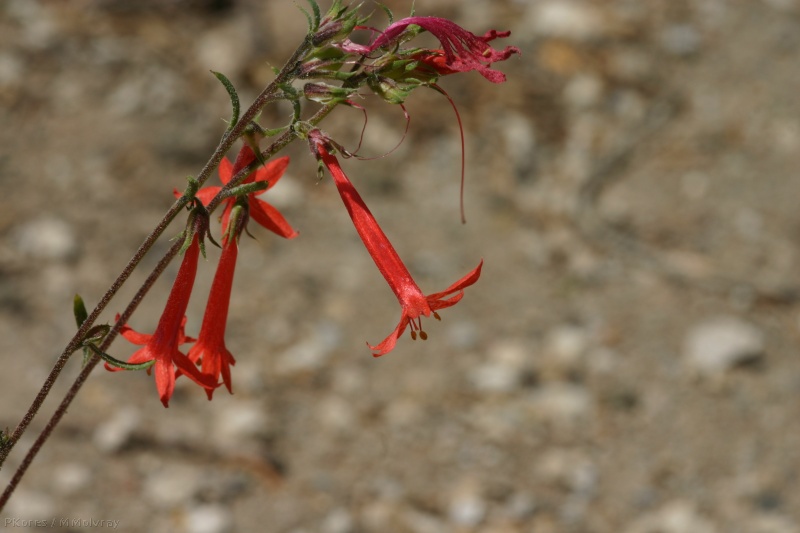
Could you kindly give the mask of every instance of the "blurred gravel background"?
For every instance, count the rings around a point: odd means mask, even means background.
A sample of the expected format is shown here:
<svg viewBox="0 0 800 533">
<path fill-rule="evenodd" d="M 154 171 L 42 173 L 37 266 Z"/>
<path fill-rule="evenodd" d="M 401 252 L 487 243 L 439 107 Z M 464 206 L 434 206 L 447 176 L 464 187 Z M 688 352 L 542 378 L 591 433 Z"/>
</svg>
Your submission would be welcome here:
<svg viewBox="0 0 800 533">
<path fill-rule="evenodd" d="M 241 251 L 227 341 L 236 358 L 233 397 L 219 390 L 210 404 L 196 386 L 181 379 L 168 411 L 160 406 L 151 377 L 96 371 L 0 518 L 28 520 L 120 520 L 118 531 L 215 533 L 256 531 L 298 533 L 557 533 L 798 533 L 800 516 L 800 282 L 798 275 L 800 132 L 800 3 L 794 0 L 416 0 L 417 14 L 450 17 L 476 33 L 507 28 L 524 54 L 498 66 L 510 80 L 496 87 L 474 73 L 442 81 L 464 114 L 467 139 L 467 226 L 458 223 L 459 143 L 452 109 L 433 91 L 410 98 L 411 134 L 392 156 L 371 162 L 348 161 L 345 167 L 426 292 L 441 290 L 485 258 L 484 276 L 439 323 L 428 322 L 429 341 L 402 339 L 394 353 L 374 361 L 363 341 L 379 342 L 397 322 L 397 304 L 363 248 L 329 179 L 319 182 L 305 146 L 292 146 L 288 175 L 268 196 L 302 235 L 287 243 L 256 227 Z M 229 100 L 208 69 L 225 72 L 248 103 L 302 38 L 306 21 L 289 0 L 3 0 L 0 4 L 0 315 L 0 427 L 15 427 L 74 328 L 70 302 L 77 291 L 93 305 L 191 174 L 197 174 L 224 129 Z M 394 146 L 405 127 L 401 111 L 368 99 L 371 112 L 364 153 L 379 154 Z M 0 475 L 3 487 L 79 367 L 78 356 Z M 343 108 L 324 127 L 349 147 L 357 142 L 361 113 Z M 170 284 L 168 275 L 131 322 L 138 330 L 153 330 Z M 197 333 L 217 251 L 202 270 L 189 312 L 189 334 Z M 264 126 L 284 125 L 290 111 L 282 106 L 264 113 Z M 410 12 L 410 1 L 386 1 L 399 17 Z M 124 358 L 133 348 L 121 341 L 111 351 Z M 78 524 L 48 530 L 89 531 Z"/>
</svg>

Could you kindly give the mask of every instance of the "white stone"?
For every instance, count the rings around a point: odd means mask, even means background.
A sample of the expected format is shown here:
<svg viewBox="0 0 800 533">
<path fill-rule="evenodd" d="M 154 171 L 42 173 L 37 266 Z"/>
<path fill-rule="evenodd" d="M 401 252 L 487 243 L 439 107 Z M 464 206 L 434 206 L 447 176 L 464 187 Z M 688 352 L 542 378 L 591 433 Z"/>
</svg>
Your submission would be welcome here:
<svg viewBox="0 0 800 533">
<path fill-rule="evenodd" d="M 548 0 L 533 3 L 526 21 L 537 35 L 580 41 L 586 41 L 599 38 L 607 34 L 609 29 L 608 25 L 599 9 L 588 3 L 569 0 Z"/>
<path fill-rule="evenodd" d="M 195 494 L 200 486 L 201 470 L 193 466 L 172 464 L 163 464 L 159 469 L 149 474 L 145 480 L 142 492 L 145 497 L 153 506 L 163 509 L 169 509 L 188 502 Z"/>
<path fill-rule="evenodd" d="M 485 518 L 487 511 L 487 504 L 482 498 L 480 494 L 479 488 L 475 482 L 468 481 L 457 487 L 452 496 L 448 508 L 448 516 L 451 522 L 457 525 L 473 528 L 482 523 Z"/>
<path fill-rule="evenodd" d="M 700 514 L 691 502 L 680 500 L 676 500 L 666 504 L 660 509 L 636 520 L 623 532 L 627 533 L 651 533 L 655 532 L 662 533 L 717 533 L 718 529 L 707 519 Z"/>
<path fill-rule="evenodd" d="M 695 54 L 699 49 L 701 43 L 701 39 L 699 34 L 695 27 L 687 24 L 676 24 L 667 27 L 661 31 L 658 37 L 662 48 L 668 53 L 674 56 L 681 57 L 686 57 Z"/>
<path fill-rule="evenodd" d="M 581 110 L 590 108 L 598 104 L 603 94 L 604 89 L 603 82 L 597 76 L 586 74 L 579 74 L 570 80 L 564 89 L 563 97 L 567 105 L 575 109 Z"/>
<path fill-rule="evenodd" d="M 695 326 L 687 333 L 684 343 L 684 358 L 687 365 L 691 370 L 703 376 L 718 375 L 734 367 L 759 360 L 764 354 L 764 333 L 753 325 L 735 317 L 724 316 L 705 321 Z"/>
<path fill-rule="evenodd" d="M 228 443 L 239 441 L 261 435 L 265 432 L 267 425 L 267 416 L 263 406 L 260 402 L 235 400 L 225 403 L 225 408 L 216 416 L 215 433 L 221 441 Z"/>
<path fill-rule="evenodd" d="M 4 513 L 4 517 L 17 517 L 27 520 L 47 520 L 51 519 L 56 511 L 56 503 L 49 495 L 39 492 L 28 491 L 21 489 L 15 491 L 5 510 L 8 514 Z"/>
<path fill-rule="evenodd" d="M 97 426 L 93 435 L 93 442 L 98 449 L 107 453 L 113 453 L 122 449 L 139 426 L 141 418 L 139 412 L 135 408 L 129 407 L 125 407 L 116 412 L 109 420 Z"/>
<path fill-rule="evenodd" d="M 532 406 L 536 415 L 546 421 L 558 424 L 575 424 L 584 420 L 588 417 L 591 404 L 591 397 L 585 388 L 577 385 L 562 383 L 552 383 L 539 388 L 532 396 Z"/>
<path fill-rule="evenodd" d="M 589 342 L 587 333 L 585 329 L 581 327 L 572 325 L 563 325 L 555 328 L 548 333 L 545 341 L 544 352 L 546 356 L 550 361 L 558 366 L 568 370 L 575 370 L 582 362 L 586 353 Z"/>
<path fill-rule="evenodd" d="M 187 533 L 225 533 L 233 530 L 233 517 L 231 512 L 223 506 L 216 504 L 208 504 L 195 507 L 188 510 L 186 516 L 186 529 Z"/>
<path fill-rule="evenodd" d="M 16 245 L 19 251 L 33 259 L 60 261 L 66 260 L 74 256 L 77 251 L 77 239 L 74 231 L 70 225 L 62 220 L 48 216 L 45 216 L 25 223 L 15 231 L 15 237 Z"/>
<path fill-rule="evenodd" d="M 497 363 L 486 363 L 474 369 L 470 372 L 470 380 L 476 389 L 487 392 L 508 392 L 516 388 L 521 382 L 521 375 L 518 370 L 510 366 Z"/>
<path fill-rule="evenodd" d="M 85 465 L 77 463 L 66 463 L 58 466 L 53 472 L 52 485 L 60 494 L 70 494 L 74 493 L 88 485 L 91 479 L 91 471 Z"/>
<path fill-rule="evenodd" d="M 328 395 L 318 404 L 317 415 L 321 424 L 332 430 L 341 431 L 346 431 L 353 428 L 357 417 L 350 403 L 340 397 L 333 395 Z"/>
<path fill-rule="evenodd" d="M 321 529 L 322 533 L 349 533 L 354 531 L 354 521 L 350 513 L 345 508 L 337 508 L 328 514 L 324 519 L 321 525 Z"/>
</svg>

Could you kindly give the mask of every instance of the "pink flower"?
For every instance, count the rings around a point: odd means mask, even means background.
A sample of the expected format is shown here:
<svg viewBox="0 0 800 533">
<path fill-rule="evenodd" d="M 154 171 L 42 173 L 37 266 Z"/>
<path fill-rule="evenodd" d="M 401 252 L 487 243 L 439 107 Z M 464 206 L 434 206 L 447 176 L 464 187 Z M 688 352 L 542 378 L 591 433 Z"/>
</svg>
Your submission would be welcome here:
<svg viewBox="0 0 800 533">
<path fill-rule="evenodd" d="M 501 51 L 493 49 L 488 43 L 494 39 L 508 37 L 510 32 L 499 32 L 492 30 L 479 37 L 447 19 L 435 17 L 409 17 L 391 24 L 367 49 L 371 52 L 389 44 L 400 35 L 409 25 L 417 25 L 433 34 L 441 43 L 444 56 L 444 64 L 438 63 L 435 59 L 429 63 L 441 74 L 446 74 L 476 70 L 488 80 L 494 83 L 503 83 L 507 79 L 503 73 L 489 68 L 491 64 L 506 60 L 513 54 L 520 54 L 519 48 L 510 45 Z"/>
<path fill-rule="evenodd" d="M 202 373 L 211 376 L 217 383 L 221 374 L 225 387 L 232 393 L 231 378 L 229 365 L 234 365 L 235 361 L 231 353 L 226 347 L 224 339 L 235 267 L 238 254 L 238 238 L 243 225 L 240 221 L 234 221 L 237 226 L 232 233 L 233 238 L 224 238 L 222 251 L 210 292 L 198 340 L 190 350 L 187 357 L 195 364 L 201 364 Z M 206 389 L 208 399 L 212 399 L 213 389 Z"/>
<path fill-rule="evenodd" d="M 295 238 L 298 234 L 288 223 L 280 212 L 270 204 L 255 197 L 265 191 L 248 194 L 248 204 L 250 217 L 263 227 L 285 238 Z M 282 157 L 268 162 L 247 177 L 241 184 L 250 183 L 256 181 L 265 181 L 269 183 L 267 190 L 273 187 L 282 176 L 289 163 L 289 157 Z M 246 143 L 241 149 L 233 165 L 226 157 L 220 161 L 219 170 L 219 177 L 223 184 L 227 184 L 233 176 L 253 162 L 256 157 L 252 149 Z M 200 189 L 195 195 L 206 206 L 222 188 L 217 186 L 211 186 Z M 227 233 L 227 228 L 231 210 L 236 202 L 236 198 L 232 197 L 224 201 L 225 206 L 222 214 L 223 234 Z M 175 190 L 176 197 L 180 197 L 181 193 Z"/>
<path fill-rule="evenodd" d="M 418 333 L 423 340 L 428 337 L 421 327 L 421 317 L 433 314 L 436 319 L 441 319 L 436 311 L 455 305 L 463 296 L 463 289 L 475 283 L 479 278 L 483 262 L 462 278 L 443 291 L 425 296 L 420 289 L 361 197 L 343 171 L 336 157 L 329 152 L 328 143 L 319 130 L 312 130 L 308 135 L 312 150 L 327 168 L 332 176 L 342 199 L 358 233 L 379 270 L 384 277 L 400 303 L 402 310 L 400 321 L 393 332 L 377 345 L 368 345 L 376 358 L 391 351 L 406 328 L 410 326 L 412 339 L 416 339 Z"/>
<path fill-rule="evenodd" d="M 195 279 L 199 254 L 199 236 L 195 234 L 191 243 L 186 251 L 166 304 L 155 331 L 152 335 L 137 333 L 126 326 L 122 328 L 121 333 L 126 339 L 135 344 L 145 345 L 129 358 L 128 363 L 139 364 L 155 360 L 154 366 L 156 386 L 162 403 L 166 408 L 173 393 L 177 375 L 184 374 L 199 385 L 207 389 L 212 389 L 217 386 L 216 381 L 202 374 L 197 368 L 179 349 L 179 345 L 194 340 L 185 336 L 184 329 L 186 311 Z M 106 363 L 106 368 L 111 371 L 121 370 L 110 366 Z"/>
</svg>

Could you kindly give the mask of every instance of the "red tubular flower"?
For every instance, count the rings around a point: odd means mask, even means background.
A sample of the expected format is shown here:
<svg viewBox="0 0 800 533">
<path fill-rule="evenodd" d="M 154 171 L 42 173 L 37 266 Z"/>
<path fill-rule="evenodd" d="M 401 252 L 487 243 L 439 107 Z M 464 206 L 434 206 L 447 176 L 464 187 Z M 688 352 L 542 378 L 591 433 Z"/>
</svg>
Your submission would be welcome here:
<svg viewBox="0 0 800 533">
<path fill-rule="evenodd" d="M 185 315 L 196 275 L 199 252 L 199 236 L 195 234 L 191 243 L 185 253 L 164 310 L 155 331 L 152 335 L 140 334 L 125 326 L 122 331 L 123 336 L 131 342 L 145 345 L 129 358 L 128 363 L 139 364 L 154 360 L 156 386 L 162 403 L 166 408 L 173 393 L 176 379 L 176 370 L 206 389 L 212 389 L 217 386 L 216 381 L 202 374 L 197 368 L 179 349 L 180 344 L 192 341 L 184 335 Z M 111 371 L 120 370 L 106 364 L 106 368 Z"/>
<path fill-rule="evenodd" d="M 495 39 L 509 36 L 511 32 L 499 32 L 492 30 L 479 37 L 447 19 L 435 17 L 408 17 L 392 24 L 367 48 L 370 52 L 387 45 L 400 35 L 410 25 L 417 25 L 433 34 L 441 43 L 445 60 L 444 65 L 430 64 L 441 74 L 446 74 L 476 70 L 488 80 L 494 83 L 503 83 L 507 79 L 503 73 L 489 68 L 491 64 L 506 60 L 513 54 L 520 54 L 519 48 L 510 45 L 501 51 L 494 49 L 487 43 Z"/>
<path fill-rule="evenodd" d="M 421 316 L 429 317 L 432 312 L 436 320 L 440 319 L 436 311 L 455 305 L 463 296 L 463 289 L 475 283 L 479 278 L 483 261 L 473 270 L 443 291 L 425 296 L 420 289 L 361 197 L 343 171 L 336 157 L 329 152 L 327 143 L 319 130 L 314 130 L 307 134 L 313 150 L 332 175 L 341 197 L 358 233 L 379 270 L 400 302 L 402 309 L 401 319 L 393 332 L 377 345 L 368 345 L 373 352 L 373 356 L 377 357 L 390 352 L 407 327 L 411 327 L 411 337 L 416 340 L 417 330 L 424 341 L 428 335 L 421 329 Z"/>
<path fill-rule="evenodd" d="M 238 254 L 238 236 L 244 226 L 242 221 L 234 220 L 235 227 L 231 238 L 224 238 L 222 251 L 210 292 L 198 340 L 190 350 L 187 357 L 196 364 L 201 364 L 202 373 L 213 377 L 214 381 L 218 382 L 220 374 L 228 391 L 232 393 L 230 366 L 236 363 L 230 351 L 226 348 L 224 339 L 235 267 Z M 212 399 L 213 389 L 206 389 L 208 399 Z"/>
<path fill-rule="evenodd" d="M 249 216 L 262 226 L 280 236 L 288 239 L 296 237 L 298 233 L 291 227 L 280 212 L 270 204 L 255 197 L 263 191 L 248 195 Z M 267 163 L 249 175 L 241 184 L 250 183 L 256 181 L 265 181 L 269 183 L 267 190 L 273 187 L 282 176 L 289 163 L 289 157 L 281 157 Z M 246 143 L 241 149 L 233 165 L 226 157 L 220 161 L 219 170 L 219 177 L 223 184 L 227 184 L 233 176 L 253 162 L 256 157 L 252 149 Z M 211 186 L 200 189 L 195 195 L 206 206 L 222 188 L 217 186 Z M 237 199 L 232 197 L 224 201 L 225 205 L 222 218 L 224 234 L 227 230 L 231 211 Z M 175 190 L 176 197 L 180 197 L 181 193 Z"/>
</svg>

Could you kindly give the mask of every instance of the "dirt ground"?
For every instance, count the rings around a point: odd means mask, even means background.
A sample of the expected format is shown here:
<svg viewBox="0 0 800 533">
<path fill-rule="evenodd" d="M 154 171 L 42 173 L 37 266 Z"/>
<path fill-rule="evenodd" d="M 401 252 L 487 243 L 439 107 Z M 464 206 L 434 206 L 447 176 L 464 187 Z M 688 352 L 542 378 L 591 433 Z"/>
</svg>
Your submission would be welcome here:
<svg viewBox="0 0 800 533">
<path fill-rule="evenodd" d="M 73 531 L 108 529 L 127 532 L 445 533 L 800 533 L 800 256 L 800 180 L 800 2 L 793 0 L 416 0 L 416 14 L 450 17 L 476 33 L 508 28 L 523 54 L 499 65 L 509 82 L 494 86 L 475 73 L 442 80 L 464 117 L 467 148 L 466 226 L 458 218 L 459 134 L 450 105 L 435 92 L 413 94 L 410 133 L 398 150 L 384 159 L 345 162 L 347 171 L 426 293 L 441 290 L 484 259 L 483 276 L 458 305 L 442 312 L 442 322 L 426 321 L 427 342 L 402 338 L 394 352 L 374 360 L 364 342 L 377 343 L 393 328 L 400 313 L 396 301 L 365 251 L 330 180 L 317 181 L 315 163 L 300 142 L 287 149 L 292 161 L 285 179 L 266 196 L 302 235 L 286 242 L 255 226 L 241 248 L 226 342 L 236 358 L 233 396 L 220 389 L 210 403 L 194 384 L 181 378 L 168 410 L 158 400 L 152 376 L 96 370 L 0 518 L 7 530 Z M 225 72 L 248 103 L 304 36 L 305 19 L 289 0 L 5 0 L 0 5 L 0 251 L 0 428 L 16 426 L 75 327 L 70 307 L 76 291 L 93 305 L 173 199 L 171 191 L 199 172 L 224 130 L 229 100 L 208 69 Z M 363 153 L 382 154 L 397 144 L 404 126 L 402 111 L 367 98 L 370 115 Z M 4 485 L 81 366 L 77 355 L 0 476 Z M 174 263 L 130 323 L 141 331 L 153 331 L 178 265 Z M 218 251 L 209 251 L 189 307 L 188 333 L 197 334 Z M 362 114 L 342 108 L 323 126 L 347 147 L 356 145 Z M 261 116 L 265 127 L 283 126 L 292 111 L 279 105 Z M 141 271 L 102 318 L 111 320 L 147 273 Z M 410 12 L 410 1 L 387 1 L 399 17 Z M 151 268 L 168 245 L 166 238 L 143 264 Z M 123 359 L 135 348 L 121 341 L 110 352 Z"/>
</svg>

